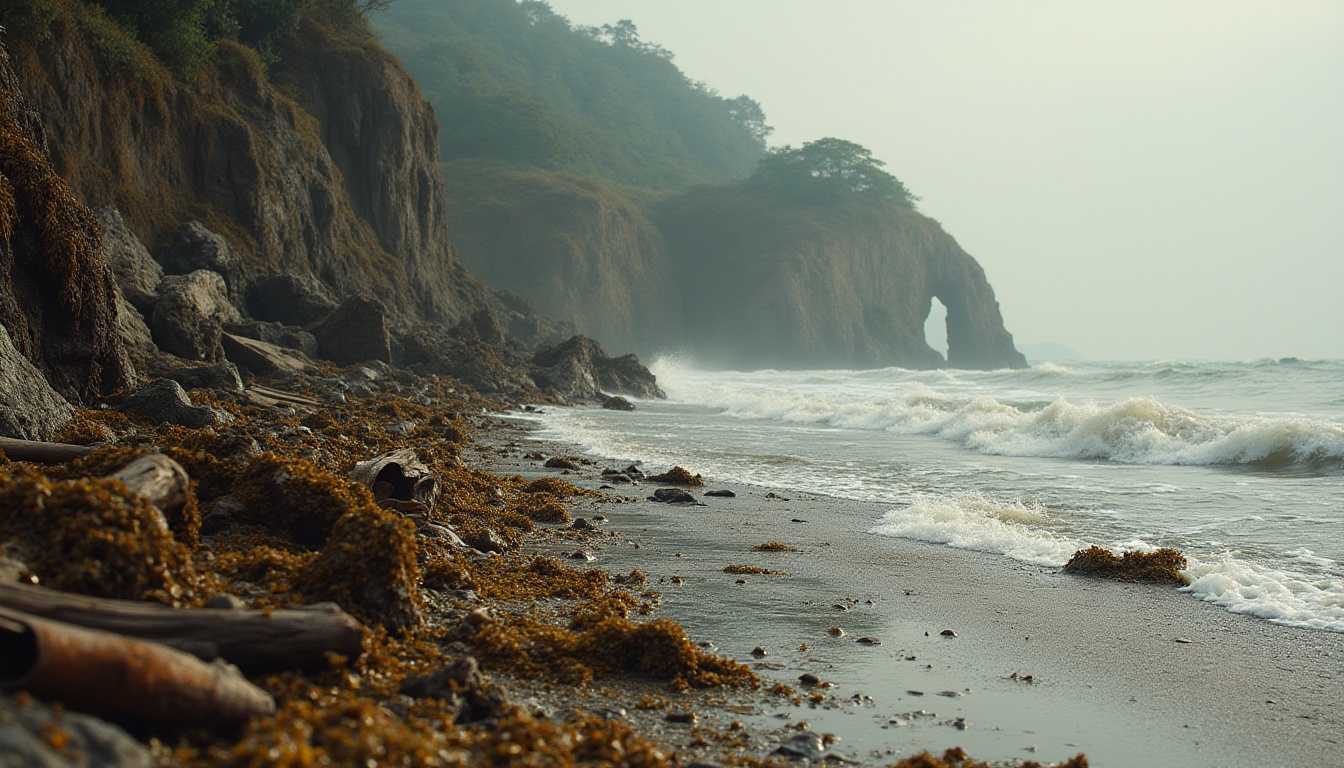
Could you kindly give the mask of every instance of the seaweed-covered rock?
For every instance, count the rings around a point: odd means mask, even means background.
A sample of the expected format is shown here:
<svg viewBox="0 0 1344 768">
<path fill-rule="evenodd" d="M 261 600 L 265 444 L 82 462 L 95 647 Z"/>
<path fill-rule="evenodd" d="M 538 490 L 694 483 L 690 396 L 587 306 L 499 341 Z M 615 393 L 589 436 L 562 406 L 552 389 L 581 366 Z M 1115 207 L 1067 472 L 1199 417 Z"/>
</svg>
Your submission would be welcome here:
<svg viewBox="0 0 1344 768">
<path fill-rule="evenodd" d="M 162 350 L 187 359 L 216 361 L 224 358 L 219 336 L 224 324 L 236 322 L 241 319 L 237 310 L 229 300 L 224 278 L 214 271 L 198 270 L 189 274 L 165 277 L 160 286 L 160 296 L 149 319 L 149 323 L 155 342 Z"/>
<path fill-rule="evenodd" d="M 276 322 L 294 326 L 307 325 L 321 320 L 337 307 L 338 303 L 324 283 L 311 274 L 303 273 L 288 273 L 262 276 L 253 279 L 248 288 L 247 303 L 250 313 L 259 320 Z"/>
<path fill-rule="evenodd" d="M 391 512 L 367 505 L 350 510 L 340 517 L 319 554 L 297 579 L 304 593 L 316 599 L 333 601 L 363 620 L 383 625 L 390 631 L 399 633 L 417 627 L 421 622 L 420 570 L 416 556 L 414 523 Z"/>
<path fill-rule="evenodd" d="M 117 285 L 126 299 L 142 313 L 152 312 L 158 293 L 158 286 L 164 275 L 163 267 L 153 258 L 140 240 L 126 225 L 118 209 L 109 205 L 94 209 L 102 235 L 102 257 L 111 270 Z"/>
<path fill-rule="evenodd" d="M 354 296 L 347 299 L 321 321 L 313 325 L 309 329 L 317 339 L 320 356 L 341 365 L 346 365 L 374 360 L 386 363 L 391 363 L 391 344 L 386 307 L 380 300 L 367 296 Z"/>
<path fill-rule="evenodd" d="M 78 403 L 134 385 L 135 368 L 118 341 L 117 326 L 118 307 L 112 274 L 102 259 L 97 222 L 91 211 L 77 200 L 47 157 L 45 129 L 37 112 L 24 96 L 5 50 L 0 46 L 0 324 L 6 327 L 13 347 L 43 373 L 51 387 L 69 401 Z"/>
<path fill-rule="evenodd" d="M 160 256 L 160 262 L 167 274 L 184 275 L 200 270 L 207 270 L 221 275 L 224 281 L 227 295 L 235 305 L 241 306 L 241 298 L 247 275 L 247 270 L 242 258 L 233 248 L 224 237 L 209 230 L 199 222 L 189 221 L 182 224 L 173 243 Z"/>
<path fill-rule="evenodd" d="M 52 440 L 58 431 L 75 416 L 74 408 L 51 387 L 39 371 L 15 349 L 5 327 L 0 324 L 0 436 L 32 440 Z"/>
<path fill-rule="evenodd" d="M 449 376 L 484 393 L 515 392 L 532 384 L 524 372 L 526 360 L 522 353 L 511 346 L 499 325 L 489 313 L 484 314 L 490 319 L 481 323 L 483 333 L 478 333 L 474 317 L 449 330 L 433 324 L 417 324 L 399 337 L 399 362 L 421 374 Z"/>
<path fill-rule="evenodd" d="M 183 367 L 167 374 L 166 378 L 176 381 L 185 389 L 214 389 L 228 391 L 242 390 L 243 385 L 238 368 L 233 362 L 224 361 L 215 364 Z"/>
<path fill-rule="evenodd" d="M 195 406 L 180 383 L 165 377 L 123 399 L 122 407 L 129 412 L 139 415 L 156 423 L 169 423 L 197 429 L 212 425 L 224 420 L 221 413 L 207 406 Z"/>
</svg>

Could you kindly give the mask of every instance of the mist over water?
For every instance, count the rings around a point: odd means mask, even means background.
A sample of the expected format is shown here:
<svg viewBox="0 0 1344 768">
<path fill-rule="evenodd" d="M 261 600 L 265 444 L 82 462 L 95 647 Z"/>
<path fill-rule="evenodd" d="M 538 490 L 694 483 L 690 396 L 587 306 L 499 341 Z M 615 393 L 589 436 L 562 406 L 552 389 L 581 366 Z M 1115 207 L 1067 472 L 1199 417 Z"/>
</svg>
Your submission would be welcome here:
<svg viewBox="0 0 1344 768">
<path fill-rule="evenodd" d="M 548 411 L 541 418 L 551 437 L 572 441 L 594 454 L 685 466 L 725 482 L 745 482 L 881 503 L 882 514 L 870 522 L 873 535 L 907 537 L 993 553 L 1047 566 L 1060 566 L 1077 548 L 1096 544 L 1120 550 L 1174 545 L 1189 557 L 1190 594 L 1236 611 L 1299 626 L 1344 631 L 1344 392 L 1344 363 L 1289 360 L 1233 363 L 1046 364 L 1022 371 L 703 371 L 666 357 L 652 366 L 670 400 L 644 403 L 633 413 L 568 409 Z"/>
</svg>

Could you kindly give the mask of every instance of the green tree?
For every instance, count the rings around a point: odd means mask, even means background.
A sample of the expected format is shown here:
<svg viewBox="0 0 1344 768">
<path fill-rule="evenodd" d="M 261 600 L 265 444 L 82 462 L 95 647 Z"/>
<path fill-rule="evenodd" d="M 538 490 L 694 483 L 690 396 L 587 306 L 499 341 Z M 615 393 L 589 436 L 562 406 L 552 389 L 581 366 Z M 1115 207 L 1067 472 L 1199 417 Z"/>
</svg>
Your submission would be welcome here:
<svg viewBox="0 0 1344 768">
<path fill-rule="evenodd" d="M 873 157 L 871 151 L 854 142 L 830 137 L 806 143 L 800 148 L 786 146 L 773 150 L 760 160 L 757 169 L 749 181 L 751 185 L 819 199 L 852 196 L 889 202 L 914 210 L 918 198 L 910 193 L 899 179 L 883 170 L 885 163 Z"/>
</svg>

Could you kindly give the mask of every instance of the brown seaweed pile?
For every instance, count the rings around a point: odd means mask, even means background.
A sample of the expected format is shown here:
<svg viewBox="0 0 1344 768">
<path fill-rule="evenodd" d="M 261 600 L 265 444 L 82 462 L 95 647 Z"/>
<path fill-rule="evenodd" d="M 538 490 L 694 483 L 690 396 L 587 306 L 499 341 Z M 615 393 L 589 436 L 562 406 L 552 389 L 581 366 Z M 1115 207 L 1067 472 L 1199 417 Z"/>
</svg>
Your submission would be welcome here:
<svg viewBox="0 0 1344 768">
<path fill-rule="evenodd" d="M 693 475 L 688 471 L 679 466 L 675 466 L 661 474 L 646 477 L 646 482 L 668 485 L 697 488 L 704 485 L 703 478 L 698 474 Z"/>
<path fill-rule="evenodd" d="M 1187 585 L 1188 581 L 1181 572 L 1187 565 L 1186 558 L 1173 548 L 1161 548 L 1149 553 L 1126 551 L 1121 557 L 1104 548 L 1093 546 L 1083 550 L 1078 550 L 1062 568 L 1062 573 L 1132 582 Z"/>
</svg>

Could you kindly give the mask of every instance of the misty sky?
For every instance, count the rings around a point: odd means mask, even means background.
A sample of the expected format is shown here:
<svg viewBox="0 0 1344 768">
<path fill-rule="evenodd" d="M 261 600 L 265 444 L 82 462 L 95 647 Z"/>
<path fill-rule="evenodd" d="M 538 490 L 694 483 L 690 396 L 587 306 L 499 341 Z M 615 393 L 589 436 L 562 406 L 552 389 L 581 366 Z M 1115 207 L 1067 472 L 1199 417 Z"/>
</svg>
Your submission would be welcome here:
<svg viewBox="0 0 1344 768">
<path fill-rule="evenodd" d="M 863 143 L 922 200 L 919 210 L 938 220 L 986 269 L 1009 329 L 1020 343 L 1060 342 L 1096 359 L 1241 359 L 1265 357 L 1344 358 L 1344 1 L 974 2 L 871 0 L 551 0 L 552 8 L 578 25 L 632 19 L 645 39 L 671 49 L 683 71 L 729 97 L 745 93 L 762 103 L 778 145 L 835 136 Z"/>
</svg>

